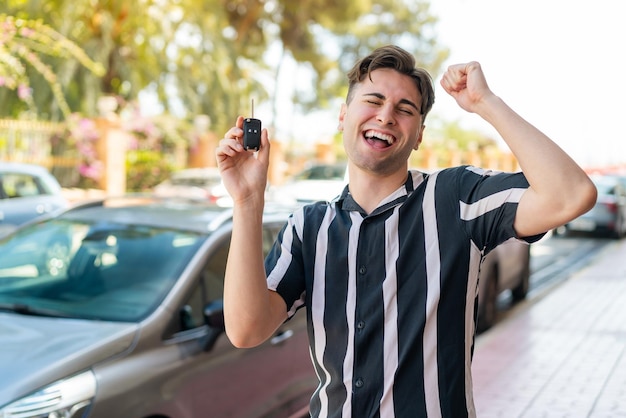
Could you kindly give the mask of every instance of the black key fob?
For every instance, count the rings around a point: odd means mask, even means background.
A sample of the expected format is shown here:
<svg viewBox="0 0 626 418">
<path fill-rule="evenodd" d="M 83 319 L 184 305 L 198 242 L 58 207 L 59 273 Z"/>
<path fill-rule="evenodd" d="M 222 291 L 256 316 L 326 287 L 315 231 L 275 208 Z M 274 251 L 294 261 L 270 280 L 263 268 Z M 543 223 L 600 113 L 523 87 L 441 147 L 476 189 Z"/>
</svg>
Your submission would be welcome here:
<svg viewBox="0 0 626 418">
<path fill-rule="evenodd" d="M 253 150 L 258 151 L 260 147 L 261 139 L 261 122 L 259 119 L 249 118 L 245 118 L 243 126 L 243 145 L 244 149 L 249 150 Z"/>
</svg>

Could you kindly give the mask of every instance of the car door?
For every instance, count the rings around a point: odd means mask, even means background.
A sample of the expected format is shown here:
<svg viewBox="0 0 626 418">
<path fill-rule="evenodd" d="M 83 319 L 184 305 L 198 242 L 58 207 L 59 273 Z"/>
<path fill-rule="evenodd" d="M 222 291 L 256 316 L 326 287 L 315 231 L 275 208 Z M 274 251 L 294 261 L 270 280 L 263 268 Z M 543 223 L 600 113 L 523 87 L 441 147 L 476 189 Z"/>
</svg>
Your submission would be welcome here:
<svg viewBox="0 0 626 418">
<path fill-rule="evenodd" d="M 308 405 L 309 399 L 317 383 L 309 355 L 305 313 L 303 310 L 281 327 L 270 340 L 257 347 L 249 349 L 236 349 L 222 331 L 215 330 L 217 338 L 206 354 L 211 358 L 202 365 L 202 372 L 187 382 L 184 392 L 197 394 L 188 400 L 197 414 L 204 410 L 204 416 L 225 417 L 286 417 Z M 184 308 L 187 326 L 191 328 L 204 325 L 205 320 L 203 312 L 207 305 L 215 304 L 219 313 L 223 292 L 223 282 L 230 237 L 225 237 L 208 259 L 197 287 L 191 295 Z M 277 232 L 276 225 L 264 228 L 264 252 L 268 252 Z"/>
</svg>

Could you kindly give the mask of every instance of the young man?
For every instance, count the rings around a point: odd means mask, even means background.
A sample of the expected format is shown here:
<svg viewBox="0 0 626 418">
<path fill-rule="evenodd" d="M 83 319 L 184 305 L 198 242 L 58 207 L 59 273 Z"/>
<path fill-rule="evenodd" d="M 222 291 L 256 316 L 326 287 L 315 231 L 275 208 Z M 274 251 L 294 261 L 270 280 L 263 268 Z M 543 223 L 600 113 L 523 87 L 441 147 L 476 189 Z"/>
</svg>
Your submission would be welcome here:
<svg viewBox="0 0 626 418">
<path fill-rule="evenodd" d="M 496 173 L 473 167 L 453 167 L 429 175 L 408 169 L 408 155 L 421 144 L 425 118 L 435 101 L 431 79 L 425 71 L 415 67 L 414 57 L 396 46 L 385 46 L 357 63 L 349 74 L 349 93 L 338 119 L 349 161 L 349 184 L 339 198 L 306 206 L 292 214 L 267 260 L 262 259 L 261 222 L 269 155 L 268 133 L 263 130 L 261 147 L 256 156 L 242 148 L 242 118 L 227 132 L 216 152 L 224 182 L 234 201 L 234 227 L 225 280 L 224 310 L 227 333 L 234 345 L 247 348 L 261 343 L 298 309 L 306 305 L 311 356 L 321 383 L 310 401 L 312 417 L 475 417 L 472 395 L 471 362 L 474 338 L 477 280 L 481 260 L 491 250 L 511 236 L 533 242 L 550 229 L 563 224 L 587 211 L 595 203 L 596 189 L 581 168 L 552 141 L 509 108 L 488 86 L 478 62 L 450 66 L 440 83 L 462 108 L 480 116 L 496 128 L 517 158 L 524 173 Z"/>
</svg>

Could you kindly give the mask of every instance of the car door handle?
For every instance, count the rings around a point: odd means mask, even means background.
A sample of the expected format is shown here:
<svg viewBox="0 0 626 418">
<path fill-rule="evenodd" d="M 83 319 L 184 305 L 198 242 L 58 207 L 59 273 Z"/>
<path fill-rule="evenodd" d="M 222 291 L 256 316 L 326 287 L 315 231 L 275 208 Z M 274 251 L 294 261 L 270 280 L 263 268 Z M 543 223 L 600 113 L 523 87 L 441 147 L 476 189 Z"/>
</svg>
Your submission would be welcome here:
<svg viewBox="0 0 626 418">
<path fill-rule="evenodd" d="M 294 335 L 294 331 L 290 329 L 284 331 L 279 333 L 270 339 L 270 343 L 273 345 L 277 345 L 285 341 L 290 338 Z"/>
</svg>

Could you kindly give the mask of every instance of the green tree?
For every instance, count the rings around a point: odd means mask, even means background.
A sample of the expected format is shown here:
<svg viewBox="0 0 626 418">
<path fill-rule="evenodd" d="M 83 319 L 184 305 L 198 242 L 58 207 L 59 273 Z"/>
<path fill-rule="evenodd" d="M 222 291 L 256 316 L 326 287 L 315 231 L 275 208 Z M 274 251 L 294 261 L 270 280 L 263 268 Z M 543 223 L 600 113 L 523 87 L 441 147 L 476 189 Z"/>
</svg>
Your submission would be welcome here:
<svg viewBox="0 0 626 418">
<path fill-rule="evenodd" d="M 39 20 L 28 20 L 0 14 L 0 87 L 5 87 L 3 93 L 7 93 L 6 89 L 16 93 L 14 97 L 20 100 L 13 105 L 5 107 L 7 114 L 11 116 L 15 116 L 26 109 L 31 113 L 36 114 L 36 106 L 32 91 L 30 72 L 38 73 L 42 81 L 46 83 L 54 99 L 54 104 L 65 117 L 69 116 L 71 111 L 65 97 L 63 89 L 51 65 L 44 62 L 43 56 L 66 59 L 71 58 L 76 65 L 82 65 L 87 71 L 101 76 L 104 70 L 102 66 L 91 60 L 79 46 Z"/>
<path fill-rule="evenodd" d="M 259 101 L 272 99 L 275 90 L 273 84 L 283 58 L 290 58 L 309 68 L 315 79 L 310 84 L 300 83 L 292 99 L 304 109 L 325 105 L 334 98 L 343 96 L 341 75 L 358 54 L 385 43 L 398 43 L 420 56 L 423 66 L 436 74 L 448 51 L 436 44 L 435 18 L 431 15 L 427 1 L 367 0 L 356 2 L 349 0 L 207 0 L 201 2 L 194 0 L 163 1 L 149 0 L 8 0 L 4 12 L 23 18 L 40 19 L 81 46 L 88 55 L 105 67 L 105 75 L 97 76 L 70 60 L 45 59 L 64 87 L 69 107 L 87 115 L 96 115 L 98 96 L 115 95 L 123 101 L 134 102 L 142 93 L 153 99 L 155 109 L 189 119 L 198 114 L 209 114 L 215 131 L 221 132 L 231 124 L 233 116 L 249 108 L 249 98 L 253 92 Z M 34 98 L 37 107 L 52 117 L 59 116 L 50 105 L 51 95 L 39 94 Z M 272 58 L 270 51 L 281 51 L 278 59 Z"/>
<path fill-rule="evenodd" d="M 326 101 L 338 95 L 343 98 L 347 91 L 344 75 L 358 58 L 365 55 L 375 48 L 387 44 L 398 44 L 418 57 L 418 64 L 434 75 L 438 74 L 442 64 L 449 55 L 448 49 L 437 44 L 436 36 L 436 17 L 430 14 L 429 3 L 424 1 L 396 0 L 372 0 L 360 3 L 364 9 L 360 14 L 344 20 L 336 20 L 330 25 L 316 28 L 336 52 L 330 59 L 338 64 L 331 69 L 340 71 L 315 72 L 323 77 L 318 78 L 317 90 L 327 95 L 320 97 L 316 97 L 314 101 Z M 324 85 L 333 87 L 324 89 Z"/>
</svg>

